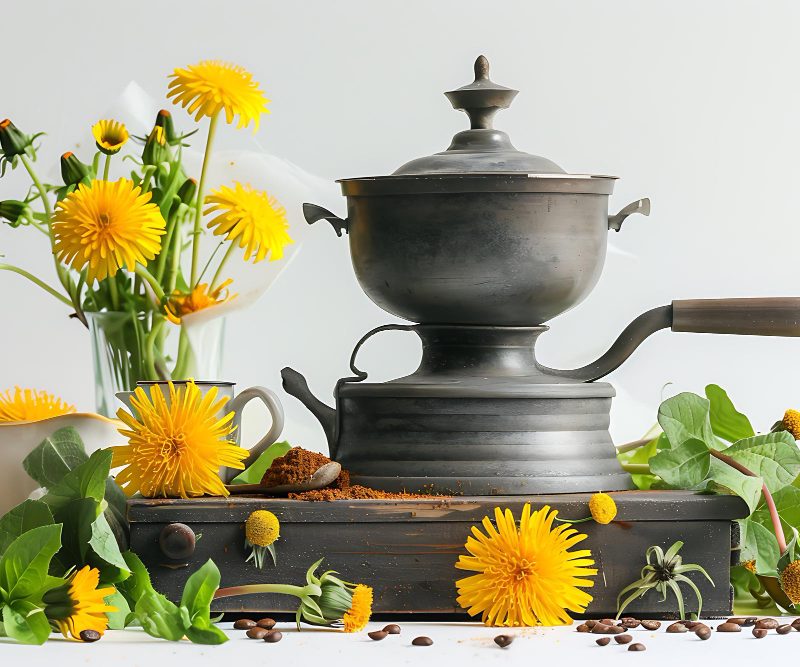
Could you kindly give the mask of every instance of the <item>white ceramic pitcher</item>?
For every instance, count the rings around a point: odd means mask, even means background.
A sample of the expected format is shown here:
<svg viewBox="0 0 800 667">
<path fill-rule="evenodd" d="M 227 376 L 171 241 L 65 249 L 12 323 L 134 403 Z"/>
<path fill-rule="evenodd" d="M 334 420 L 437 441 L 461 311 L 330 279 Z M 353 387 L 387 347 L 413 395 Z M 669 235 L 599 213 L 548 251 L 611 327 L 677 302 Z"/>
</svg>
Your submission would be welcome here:
<svg viewBox="0 0 800 667">
<path fill-rule="evenodd" d="M 268 432 L 249 449 L 249 454 L 244 463 L 245 467 L 249 466 L 272 444 L 280 437 L 284 426 L 284 412 L 279 398 L 273 391 L 261 386 L 254 386 L 243 390 L 237 394 L 234 390 L 235 382 L 201 381 L 193 382 L 199 388 L 203 395 L 213 387 L 217 388 L 217 399 L 226 397 L 229 399 L 221 409 L 219 415 L 220 419 L 229 412 L 234 412 L 233 425 L 236 427 L 232 437 L 236 444 L 240 444 L 240 438 L 242 411 L 247 403 L 254 399 L 260 399 L 270 412 L 272 424 Z M 159 387 L 169 403 L 169 381 L 138 381 L 136 387 L 142 387 L 148 394 L 153 386 Z M 134 411 L 130 401 L 134 392 L 120 392 L 115 395 L 129 410 Z M 239 471 L 231 468 L 223 467 L 220 471 L 221 479 L 227 484 Z M 173 381 L 172 383 L 176 388 L 185 386 L 190 381 Z"/>
</svg>

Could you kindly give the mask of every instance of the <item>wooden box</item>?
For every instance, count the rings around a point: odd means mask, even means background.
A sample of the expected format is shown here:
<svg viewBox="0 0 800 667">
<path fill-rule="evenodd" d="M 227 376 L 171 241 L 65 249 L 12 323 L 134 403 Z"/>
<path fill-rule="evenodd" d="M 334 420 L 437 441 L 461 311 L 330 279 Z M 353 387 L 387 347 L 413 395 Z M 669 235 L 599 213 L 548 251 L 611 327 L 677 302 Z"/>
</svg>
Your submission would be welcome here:
<svg viewBox="0 0 800 667">
<path fill-rule="evenodd" d="M 211 557 L 220 568 L 223 586 L 264 582 L 304 584 L 307 566 L 325 555 L 324 568 L 337 570 L 345 580 L 370 584 L 375 590 L 374 612 L 394 614 L 455 614 L 467 618 L 456 602 L 455 580 L 467 575 L 453 567 L 473 526 L 497 506 L 511 508 L 517 518 L 525 501 L 535 509 L 546 504 L 559 510 L 561 518 L 587 517 L 589 493 L 556 495 L 436 498 L 416 500 L 367 500 L 311 502 L 243 496 L 186 500 L 131 499 L 128 511 L 131 524 L 131 547 L 146 563 L 156 588 L 176 600 L 188 575 Z M 730 562 L 737 562 L 738 534 L 733 520 L 747 515 L 746 505 L 735 496 L 700 495 L 682 491 L 632 491 L 613 493 L 619 512 L 616 520 L 607 526 L 588 521 L 576 527 L 589 535 L 580 546 L 590 548 L 599 570 L 592 593 L 594 598 L 585 616 L 595 617 L 614 616 L 618 591 L 639 577 L 647 548 L 655 543 L 665 548 L 680 539 L 685 543 L 681 553 L 685 562 L 702 564 L 714 580 L 715 586 L 695 574 L 690 575 L 703 593 L 703 617 L 719 617 L 731 614 L 732 596 L 729 580 Z M 264 508 L 279 516 L 282 534 L 277 544 L 277 567 L 269 562 L 262 571 L 245 561 L 244 523 L 250 512 Z M 292 596 L 254 595 L 220 599 L 212 607 L 219 612 L 295 612 L 297 604 Z M 161 551 L 158 538 L 163 528 L 173 522 L 188 524 L 197 535 L 196 550 L 188 561 L 169 560 Z M 661 603 L 660 596 L 653 592 L 629 606 L 627 614 L 668 618 L 678 613 L 674 598 Z M 687 611 L 695 609 L 693 593 L 686 591 Z"/>
</svg>

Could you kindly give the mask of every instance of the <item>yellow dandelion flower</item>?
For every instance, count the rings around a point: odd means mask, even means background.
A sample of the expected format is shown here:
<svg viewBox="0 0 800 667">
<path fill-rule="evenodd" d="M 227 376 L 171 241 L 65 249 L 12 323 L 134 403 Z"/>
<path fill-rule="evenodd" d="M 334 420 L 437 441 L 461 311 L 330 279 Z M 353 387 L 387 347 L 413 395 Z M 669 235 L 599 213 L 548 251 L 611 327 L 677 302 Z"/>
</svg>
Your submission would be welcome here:
<svg viewBox="0 0 800 667">
<path fill-rule="evenodd" d="M 53 232 L 55 239 L 55 251 L 59 260 L 79 271 L 86 267 L 88 283 L 114 276 L 124 265 L 132 272 L 138 262 L 144 266 L 161 251 L 161 236 L 165 234 L 165 222 L 157 205 L 150 202 L 151 193 L 144 193 L 128 179 L 121 179 L 115 182 L 93 180 L 90 185 L 82 184 L 58 204 L 54 216 Z"/>
<path fill-rule="evenodd" d="M 783 425 L 786 430 L 789 431 L 796 440 L 800 440 L 800 411 L 789 409 L 785 413 L 783 419 Z"/>
<path fill-rule="evenodd" d="M 233 242 L 238 239 L 239 247 L 245 249 L 244 257 L 247 262 L 254 255 L 254 263 L 260 262 L 269 254 L 269 260 L 273 261 L 282 258 L 284 245 L 294 243 L 287 233 L 288 227 L 285 209 L 272 197 L 265 192 L 254 189 L 250 186 L 236 182 L 233 189 L 224 185 L 204 198 L 209 205 L 204 212 L 205 216 L 219 212 L 207 225 L 209 229 L 214 229 L 214 236 L 226 235 L 226 240 Z"/>
<path fill-rule="evenodd" d="M 106 155 L 112 155 L 117 153 L 129 139 L 129 134 L 125 125 L 115 120 L 108 119 L 98 121 L 92 128 L 92 133 L 95 139 L 97 148 Z"/>
<path fill-rule="evenodd" d="M 102 635 L 107 628 L 108 620 L 106 613 L 117 611 L 115 607 L 108 605 L 104 598 L 114 594 L 116 590 L 112 587 L 98 589 L 99 579 L 99 570 L 85 566 L 71 575 L 66 584 L 47 592 L 44 597 L 46 617 L 57 625 L 64 636 L 79 640 L 81 632 L 92 629 Z"/>
<path fill-rule="evenodd" d="M 168 98 L 172 97 L 174 103 L 182 106 L 199 121 L 203 117 L 215 118 L 224 109 L 226 123 L 233 124 L 235 116 L 239 116 L 237 125 L 241 129 L 253 122 L 255 131 L 259 128 L 261 114 L 269 112 L 267 105 L 268 100 L 250 72 L 237 65 L 220 61 L 206 60 L 190 66 L 175 69 L 170 78 Z"/>
<path fill-rule="evenodd" d="M 344 614 L 342 619 L 344 632 L 349 633 L 359 632 L 364 629 L 370 620 L 373 601 L 373 589 L 363 584 L 357 584 L 352 594 L 352 599 L 350 607 Z"/>
<path fill-rule="evenodd" d="M 756 563 L 754 559 L 750 559 L 752 560 L 748 560 L 741 563 L 743 567 L 749 571 L 754 574 L 756 573 Z"/>
<path fill-rule="evenodd" d="M 789 563 L 780 573 L 779 581 L 783 591 L 794 605 L 800 603 L 800 560 L 796 560 Z"/>
<path fill-rule="evenodd" d="M 233 281 L 229 278 L 211 291 L 207 283 L 202 283 L 198 285 L 188 294 L 177 291 L 170 296 L 165 307 L 167 318 L 175 324 L 180 324 L 182 317 L 201 310 L 224 303 L 236 297 L 236 295 L 229 295 L 228 287 Z"/>
<path fill-rule="evenodd" d="M 612 497 L 604 493 L 594 493 L 589 500 L 589 509 L 592 517 L 598 524 L 609 524 L 617 516 L 617 508 L 615 502 Z"/>
<path fill-rule="evenodd" d="M 495 508 L 496 529 L 487 515 L 482 522 L 485 534 L 474 526 L 465 546 L 470 555 L 459 557 L 456 568 L 478 573 L 457 581 L 458 603 L 472 615 L 480 614 L 484 624 L 491 626 L 523 626 L 568 624 L 572 621 L 567 610 L 582 614 L 593 597 L 581 588 L 593 587 L 593 581 L 587 578 L 597 573 L 589 550 L 568 551 L 587 536 L 566 525 L 553 526 L 557 512 L 546 506 L 532 513 L 530 505 L 526 502 L 518 529 L 511 511 Z"/>
<path fill-rule="evenodd" d="M 258 510 L 251 513 L 245 522 L 245 548 L 251 550 L 245 562 L 253 561 L 258 569 L 263 569 L 265 561 L 265 554 L 269 552 L 274 564 L 277 562 L 276 553 L 274 544 L 280 536 L 280 524 L 278 518 L 271 512 L 264 510 Z"/>
<path fill-rule="evenodd" d="M 128 439 L 128 445 L 113 447 L 112 467 L 125 466 L 115 478 L 128 496 L 140 491 L 144 497 L 197 497 L 205 494 L 227 496 L 228 492 L 218 474 L 219 468 L 224 466 L 242 470 L 248 452 L 231 441 L 233 412 L 221 418 L 217 416 L 228 399 L 217 400 L 217 388 L 213 387 L 204 395 L 193 381 L 178 389 L 170 382 L 168 402 L 159 386 L 151 386 L 150 398 L 141 387 L 135 390 L 131 404 L 138 418 L 121 408 L 116 415 L 129 427 L 118 431 Z"/>
<path fill-rule="evenodd" d="M 0 394 L 0 422 L 38 421 L 75 412 L 75 407 L 63 401 L 59 398 L 45 391 L 30 389 L 23 389 L 16 385 L 13 394 L 10 389 Z"/>
</svg>

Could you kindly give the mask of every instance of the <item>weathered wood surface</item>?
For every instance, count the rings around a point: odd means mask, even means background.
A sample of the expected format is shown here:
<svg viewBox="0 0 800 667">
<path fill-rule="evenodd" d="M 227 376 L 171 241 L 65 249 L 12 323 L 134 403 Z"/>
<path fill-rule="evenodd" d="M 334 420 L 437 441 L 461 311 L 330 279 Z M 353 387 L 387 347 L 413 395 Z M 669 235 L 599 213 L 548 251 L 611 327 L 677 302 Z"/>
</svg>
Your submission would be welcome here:
<svg viewBox="0 0 800 667">
<path fill-rule="evenodd" d="M 550 504 L 565 518 L 587 517 L 588 493 L 521 497 L 460 497 L 444 499 L 313 502 L 245 497 L 223 499 L 171 500 L 129 500 L 132 547 L 149 567 L 156 587 L 175 600 L 189 574 L 211 557 L 221 569 L 223 586 L 262 582 L 303 583 L 307 566 L 325 555 L 324 567 L 337 570 L 348 580 L 367 583 L 375 588 L 375 611 L 386 613 L 464 613 L 456 603 L 455 580 L 466 575 L 453 567 L 473 526 L 496 506 L 509 507 L 518 515 L 525 501 L 537 507 Z M 697 495 L 686 492 L 657 491 L 612 493 L 620 510 L 616 521 L 604 527 L 589 521 L 577 527 L 589 537 L 581 544 L 591 549 L 599 570 L 587 616 L 605 616 L 615 613 L 617 592 L 639 576 L 646 548 L 655 543 L 666 548 L 679 538 L 686 543 L 681 553 L 685 562 L 696 562 L 706 568 L 717 586 L 693 576 L 704 598 L 704 615 L 721 616 L 731 613 L 729 574 L 731 558 L 731 520 L 746 515 L 746 506 L 736 497 Z M 278 564 L 259 570 L 245 560 L 243 521 L 255 509 L 269 509 L 281 520 L 281 538 L 277 544 Z M 162 554 L 158 542 L 161 529 L 172 521 L 189 524 L 200 538 L 190 562 L 171 561 Z M 213 606 L 217 612 L 294 612 L 296 601 L 289 596 L 257 595 L 221 599 Z M 651 593 L 628 608 L 635 615 L 669 617 L 678 611 L 673 599 L 661 604 L 658 594 Z M 687 594 L 688 609 L 693 608 L 693 597 Z"/>
</svg>

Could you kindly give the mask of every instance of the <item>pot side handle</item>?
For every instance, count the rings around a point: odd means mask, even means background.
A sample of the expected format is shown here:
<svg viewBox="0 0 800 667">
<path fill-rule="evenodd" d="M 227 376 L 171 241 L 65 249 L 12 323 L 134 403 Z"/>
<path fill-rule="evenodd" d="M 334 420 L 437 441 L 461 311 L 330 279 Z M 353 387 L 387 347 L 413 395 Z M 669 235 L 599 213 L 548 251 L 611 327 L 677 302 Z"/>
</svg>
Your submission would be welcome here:
<svg viewBox="0 0 800 667">
<path fill-rule="evenodd" d="M 313 224 L 320 220 L 328 220 L 339 238 L 343 232 L 349 233 L 349 220 L 340 218 L 330 211 L 320 206 L 309 203 L 303 203 L 303 213 L 308 224 Z"/>
<path fill-rule="evenodd" d="M 651 203 L 649 198 L 643 198 L 627 205 L 616 214 L 608 217 L 608 229 L 619 232 L 624 221 L 627 217 L 633 214 L 641 214 L 649 217 L 651 207 Z"/>
<path fill-rule="evenodd" d="M 678 332 L 795 337 L 800 336 L 800 297 L 774 297 L 770 298 L 694 299 L 672 301 L 672 330 Z"/>
</svg>

